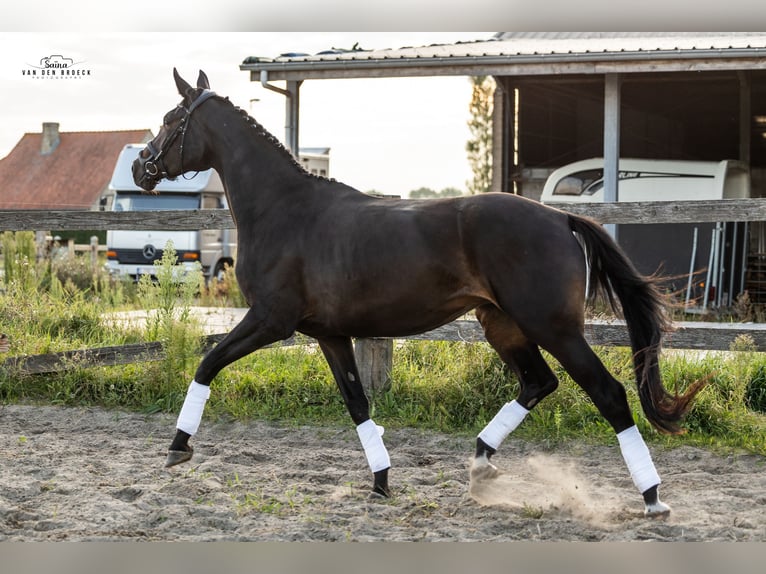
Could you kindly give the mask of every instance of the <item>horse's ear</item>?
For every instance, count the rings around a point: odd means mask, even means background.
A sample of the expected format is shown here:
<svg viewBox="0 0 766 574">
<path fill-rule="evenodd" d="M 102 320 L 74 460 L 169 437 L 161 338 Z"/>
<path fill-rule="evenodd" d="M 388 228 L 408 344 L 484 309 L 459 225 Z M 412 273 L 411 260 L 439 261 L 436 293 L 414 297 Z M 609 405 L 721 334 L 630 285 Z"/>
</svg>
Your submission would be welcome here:
<svg viewBox="0 0 766 574">
<path fill-rule="evenodd" d="M 176 68 L 174 68 L 173 73 L 175 81 L 178 91 L 181 96 L 186 97 L 188 93 L 192 88 L 178 73 Z"/>
<path fill-rule="evenodd" d="M 197 88 L 208 89 L 209 91 L 210 87 L 209 82 L 207 77 L 205 73 L 201 70 L 199 70 L 199 75 L 197 81 Z"/>
</svg>

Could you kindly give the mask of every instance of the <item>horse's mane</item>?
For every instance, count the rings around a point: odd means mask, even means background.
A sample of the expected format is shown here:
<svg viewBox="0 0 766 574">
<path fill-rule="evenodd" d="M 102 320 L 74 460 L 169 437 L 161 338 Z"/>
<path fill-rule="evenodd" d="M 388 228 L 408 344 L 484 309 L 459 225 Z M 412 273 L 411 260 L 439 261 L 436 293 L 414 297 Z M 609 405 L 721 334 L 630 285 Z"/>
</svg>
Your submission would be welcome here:
<svg viewBox="0 0 766 574">
<path fill-rule="evenodd" d="M 256 135 L 263 138 L 276 149 L 296 168 L 305 176 L 312 178 L 329 181 L 335 181 L 335 180 L 316 174 L 310 172 L 301 164 L 293 153 L 276 137 L 272 134 L 260 123 L 247 113 L 247 111 L 231 104 L 234 108 L 250 126 L 254 128 Z M 226 96 L 224 100 L 231 103 Z"/>
</svg>

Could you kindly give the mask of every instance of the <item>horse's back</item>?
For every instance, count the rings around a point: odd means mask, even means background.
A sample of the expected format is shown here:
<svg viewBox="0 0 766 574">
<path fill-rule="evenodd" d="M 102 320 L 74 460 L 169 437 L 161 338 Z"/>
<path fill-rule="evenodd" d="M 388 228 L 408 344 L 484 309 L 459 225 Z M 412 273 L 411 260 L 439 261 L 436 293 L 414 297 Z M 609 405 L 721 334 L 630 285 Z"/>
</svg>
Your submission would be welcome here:
<svg viewBox="0 0 766 574">
<path fill-rule="evenodd" d="M 490 193 L 452 198 L 416 200 L 372 197 L 349 192 L 339 194 L 307 233 L 310 237 L 322 237 L 321 243 L 312 242 L 312 250 L 321 253 L 314 259 L 333 263 L 334 267 L 348 266 L 346 273 L 364 274 L 365 269 L 397 268 L 408 269 L 412 272 L 419 267 L 454 269 L 459 273 L 488 274 L 501 268 L 515 275 L 522 272 L 533 276 L 545 271 L 571 269 L 572 273 L 580 274 L 584 268 L 581 248 L 573 236 L 566 213 L 543 205 L 536 201 L 506 193 Z"/>
</svg>

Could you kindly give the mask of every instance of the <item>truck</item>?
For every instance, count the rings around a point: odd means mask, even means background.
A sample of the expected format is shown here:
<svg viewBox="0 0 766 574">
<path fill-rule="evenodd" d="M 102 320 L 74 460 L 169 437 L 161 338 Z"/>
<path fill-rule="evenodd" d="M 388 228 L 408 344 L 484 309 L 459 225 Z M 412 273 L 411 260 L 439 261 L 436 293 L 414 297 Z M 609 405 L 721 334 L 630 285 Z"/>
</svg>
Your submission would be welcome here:
<svg viewBox="0 0 766 574">
<path fill-rule="evenodd" d="M 114 276 L 138 281 L 142 275 L 155 276 L 154 262 L 162 258 L 165 246 L 171 241 L 177 255 L 179 270 L 183 272 L 196 268 L 198 263 L 206 280 L 222 278 L 226 265 L 233 266 L 236 253 L 237 239 L 236 229 L 210 229 L 182 231 L 158 230 L 108 230 L 106 235 L 107 251 L 106 269 Z M 114 211 L 129 211 L 190 210 L 228 208 L 226 196 L 220 177 L 215 170 L 211 169 L 194 174 L 187 174 L 172 181 L 162 180 L 155 188 L 155 193 L 147 193 L 134 183 L 131 165 L 146 144 L 128 144 L 120 151 L 105 197 L 104 208 Z"/>
</svg>

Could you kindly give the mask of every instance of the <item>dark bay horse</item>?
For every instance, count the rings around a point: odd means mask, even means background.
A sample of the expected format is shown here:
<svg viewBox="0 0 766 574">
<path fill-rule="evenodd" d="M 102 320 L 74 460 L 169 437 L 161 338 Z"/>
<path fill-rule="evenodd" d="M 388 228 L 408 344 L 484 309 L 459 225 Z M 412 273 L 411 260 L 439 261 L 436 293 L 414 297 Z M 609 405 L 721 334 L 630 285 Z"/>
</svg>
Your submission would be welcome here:
<svg viewBox="0 0 766 574">
<path fill-rule="evenodd" d="M 371 197 L 339 182 L 308 174 L 288 150 L 246 113 L 212 92 L 202 71 L 194 88 L 173 71 L 182 102 L 165 115 L 162 128 L 132 164 L 135 183 L 150 192 L 160 180 L 213 167 L 222 178 L 239 237 L 236 277 L 250 307 L 245 317 L 201 362 L 186 395 L 165 466 L 189 461 L 194 451 L 187 441 L 197 432 L 212 380 L 225 366 L 266 345 L 300 332 L 318 340 L 355 425 L 373 476 L 373 493 L 389 497 L 388 474 L 390 459 L 381 437 L 383 430 L 372 421 L 354 357 L 352 338 L 405 336 L 432 330 L 474 309 L 489 342 L 520 380 L 520 394 L 505 405 L 477 437 L 472 476 L 491 476 L 496 468 L 488 461 L 506 437 L 539 401 L 556 389 L 559 383 L 539 351 L 544 348 L 570 373 L 614 429 L 631 477 L 644 498 L 646 515 L 670 512 L 658 495 L 659 478 L 646 445 L 634 423 L 623 386 L 611 376 L 583 337 L 585 300 L 601 290 L 627 320 L 641 405 L 648 420 L 660 431 L 674 433 L 702 383 L 691 386 L 684 395 L 667 393 L 661 382 L 658 364 L 659 347 L 666 322 L 662 298 L 652 281 L 640 275 L 608 234 L 596 223 L 511 194 L 499 193 L 439 200 L 403 200 Z"/>
</svg>

